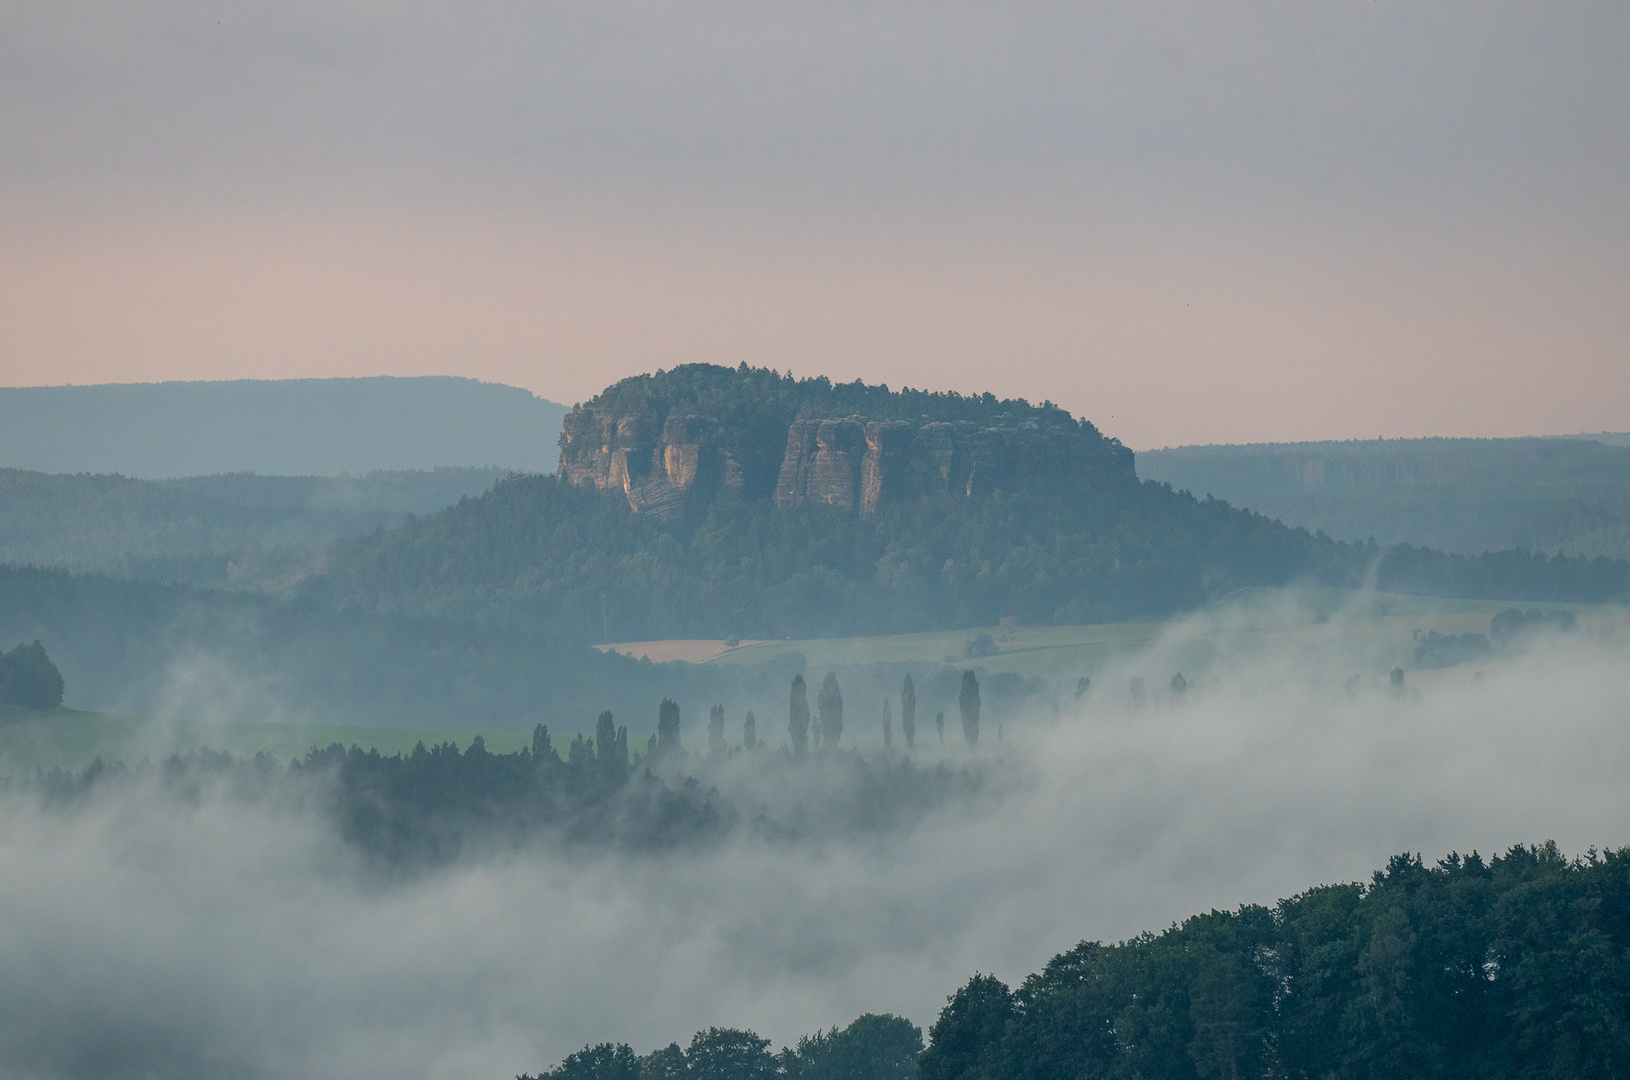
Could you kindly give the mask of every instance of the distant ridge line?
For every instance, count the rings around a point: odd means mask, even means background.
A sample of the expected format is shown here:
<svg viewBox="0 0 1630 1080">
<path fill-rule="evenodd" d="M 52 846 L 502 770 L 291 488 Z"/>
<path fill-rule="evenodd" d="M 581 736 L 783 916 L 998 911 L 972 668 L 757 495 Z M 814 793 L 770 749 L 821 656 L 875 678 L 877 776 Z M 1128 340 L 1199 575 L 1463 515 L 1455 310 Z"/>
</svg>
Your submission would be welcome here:
<svg viewBox="0 0 1630 1080">
<path fill-rule="evenodd" d="M 150 480 L 237 472 L 324 476 L 456 466 L 554 471 L 563 406 L 538 397 L 526 389 L 459 376 L 372 376 L 335 378 L 200 380 L 0 388 L 0 466 L 49 473 L 113 473 Z"/>
</svg>

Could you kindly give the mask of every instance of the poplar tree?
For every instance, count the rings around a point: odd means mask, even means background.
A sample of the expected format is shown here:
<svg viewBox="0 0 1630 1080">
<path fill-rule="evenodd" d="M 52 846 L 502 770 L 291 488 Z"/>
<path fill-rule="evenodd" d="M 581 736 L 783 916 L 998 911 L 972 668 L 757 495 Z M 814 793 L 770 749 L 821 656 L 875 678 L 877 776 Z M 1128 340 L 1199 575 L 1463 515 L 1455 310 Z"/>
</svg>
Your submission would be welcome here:
<svg viewBox="0 0 1630 1080">
<path fill-rule="evenodd" d="M 535 727 L 532 739 L 531 750 L 534 761 L 541 761 L 546 758 L 554 758 L 558 760 L 552 746 L 547 726 L 539 722 Z"/>
<path fill-rule="evenodd" d="M 892 720 L 890 700 L 886 697 L 883 702 L 882 725 L 885 750 L 892 748 Z"/>
<path fill-rule="evenodd" d="M 802 675 L 795 675 L 791 683 L 789 717 L 789 736 L 794 754 L 802 757 L 807 750 L 810 722 L 810 712 L 807 700 L 806 684 Z"/>
<path fill-rule="evenodd" d="M 620 728 L 615 725 L 613 714 L 608 710 L 600 714 L 597 721 L 595 743 L 596 754 L 602 773 L 611 780 L 619 783 L 626 779 L 629 767 L 626 726 Z"/>
<path fill-rule="evenodd" d="M 743 748 L 749 751 L 756 749 L 758 742 L 756 734 L 756 717 L 750 709 L 745 715 L 743 730 Z"/>
<path fill-rule="evenodd" d="M 981 704 L 978 680 L 973 670 L 965 670 L 962 677 L 959 701 L 962 725 L 965 739 L 969 747 L 975 746 L 978 740 Z"/>
<path fill-rule="evenodd" d="M 666 697 L 660 702 L 656 741 L 656 753 L 661 757 L 677 756 L 680 751 L 680 709 L 677 703 Z"/>
<path fill-rule="evenodd" d="M 914 748 L 916 697 L 913 680 L 908 672 L 904 677 L 901 693 L 901 725 L 907 749 Z"/>
<path fill-rule="evenodd" d="M 722 704 L 715 704 L 710 711 L 708 726 L 708 734 L 709 756 L 714 759 L 720 759 L 726 756 L 728 748 L 724 733 L 725 715 Z"/>
<path fill-rule="evenodd" d="M 835 673 L 829 672 L 824 681 L 817 702 L 821 728 L 821 734 L 824 745 L 833 748 L 837 748 L 843 729 L 843 705 L 841 692 Z"/>
</svg>

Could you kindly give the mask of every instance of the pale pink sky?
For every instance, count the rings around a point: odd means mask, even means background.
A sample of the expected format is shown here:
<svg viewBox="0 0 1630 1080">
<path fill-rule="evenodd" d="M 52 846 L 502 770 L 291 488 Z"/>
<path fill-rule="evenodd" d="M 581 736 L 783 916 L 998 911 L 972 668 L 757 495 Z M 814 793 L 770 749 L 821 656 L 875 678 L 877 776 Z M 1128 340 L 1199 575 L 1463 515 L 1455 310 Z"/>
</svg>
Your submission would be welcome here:
<svg viewBox="0 0 1630 1080">
<path fill-rule="evenodd" d="M 1138 448 L 1182 443 L 1419 435 L 1510 435 L 1630 429 L 1630 140 L 1630 22 L 1619 5 L 1577 6 L 1566 21 L 1479 3 L 1426 15 L 1382 2 L 1327 10 L 1153 6 L 1140 16 L 1063 8 L 843 7 L 644 9 L 610 18 L 590 7 L 492 8 L 454 25 L 360 5 L 244 7 L 230 27 L 181 4 L 151 16 L 30 12 L 0 42 L 0 264 L 0 385 L 380 374 L 458 374 L 517 385 L 570 404 L 624 375 L 694 360 L 764 364 L 805 374 L 1053 399 Z"/>
</svg>

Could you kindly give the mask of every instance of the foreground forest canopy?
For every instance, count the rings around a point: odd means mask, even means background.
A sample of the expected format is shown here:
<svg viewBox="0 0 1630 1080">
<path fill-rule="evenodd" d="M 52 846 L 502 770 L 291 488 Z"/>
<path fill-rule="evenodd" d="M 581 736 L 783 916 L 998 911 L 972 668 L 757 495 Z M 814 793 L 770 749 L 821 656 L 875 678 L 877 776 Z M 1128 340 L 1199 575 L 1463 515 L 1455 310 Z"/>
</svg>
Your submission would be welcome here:
<svg viewBox="0 0 1630 1080">
<path fill-rule="evenodd" d="M 1116 944 L 1082 942 L 1012 989 L 993 975 L 976 974 L 947 1000 L 920 1055 L 909 1058 L 915 1030 L 906 1020 L 870 1015 L 772 1055 L 767 1041 L 748 1031 L 714 1028 L 698 1033 L 684 1052 L 676 1045 L 640 1057 L 624 1044 L 587 1047 L 539 1075 L 554 1080 L 766 1080 L 812 1076 L 865 1080 L 1199 1080 L 1210 1077 L 1451 1078 L 1622 1077 L 1630 1067 L 1630 849 L 1568 859 L 1548 845 L 1515 848 L 1493 859 L 1452 854 L 1430 865 L 1413 855 L 1396 855 L 1369 883 L 1319 886 L 1268 907 L 1255 905 L 1197 915 L 1169 929 Z"/>
<path fill-rule="evenodd" d="M 1453 597 L 1597 602 L 1630 599 L 1630 562 L 1505 551 L 1474 556 L 1339 542 L 1231 505 L 1135 478 L 1128 450 L 1053 405 L 790 378 L 763 369 L 689 365 L 620 382 L 566 417 L 559 476 L 512 476 L 485 494 L 387 532 L 339 543 L 309 594 L 342 607 L 481 620 L 521 628 L 553 627 L 586 641 L 676 637 L 799 637 L 900 632 L 993 624 L 1007 616 L 1032 624 L 1091 623 L 1180 612 L 1242 587 L 1306 581 Z"/>
</svg>

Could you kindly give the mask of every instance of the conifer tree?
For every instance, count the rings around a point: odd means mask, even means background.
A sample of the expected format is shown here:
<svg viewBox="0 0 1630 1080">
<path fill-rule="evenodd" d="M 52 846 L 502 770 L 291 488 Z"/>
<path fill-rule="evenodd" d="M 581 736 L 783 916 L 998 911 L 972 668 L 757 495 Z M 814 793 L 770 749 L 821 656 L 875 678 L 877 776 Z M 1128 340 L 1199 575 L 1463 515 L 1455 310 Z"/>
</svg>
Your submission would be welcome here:
<svg viewBox="0 0 1630 1080">
<path fill-rule="evenodd" d="M 913 680 L 908 672 L 904 677 L 901 693 L 901 726 L 908 751 L 914 747 L 915 727 L 916 697 Z"/>
<path fill-rule="evenodd" d="M 547 726 L 539 722 L 534 729 L 531 748 L 532 756 L 535 761 L 541 761 L 546 758 L 557 758 L 552 746 Z"/>
<path fill-rule="evenodd" d="M 817 701 L 822 741 L 826 747 L 837 748 L 843 729 L 843 705 L 841 692 L 835 673 L 829 672 L 824 681 Z"/>
<path fill-rule="evenodd" d="M 962 727 L 968 747 L 974 747 L 978 741 L 981 703 L 978 680 L 973 670 L 964 670 L 959 698 Z"/>
<path fill-rule="evenodd" d="M 680 733 L 681 716 L 678 704 L 665 696 L 659 706 L 659 714 L 656 738 L 656 752 L 659 757 L 666 758 L 678 756 L 681 750 Z"/>
<path fill-rule="evenodd" d="M 758 744 L 756 733 L 756 717 L 750 709 L 745 716 L 743 730 L 743 748 L 749 751 L 756 749 Z"/>
<path fill-rule="evenodd" d="M 596 755 L 604 775 L 614 781 L 619 783 L 626 779 L 629 767 L 626 727 L 616 727 L 611 711 L 605 711 L 598 717 L 595 742 Z"/>
<path fill-rule="evenodd" d="M 709 757 L 715 759 L 722 759 L 727 755 L 728 745 L 724 734 L 725 714 L 722 704 L 715 704 L 709 712 L 708 733 Z"/>
<path fill-rule="evenodd" d="M 805 681 L 802 675 L 795 675 L 791 683 L 789 717 L 789 736 L 794 754 L 801 757 L 806 753 L 811 719 L 807 699 L 807 690 Z"/>
</svg>

